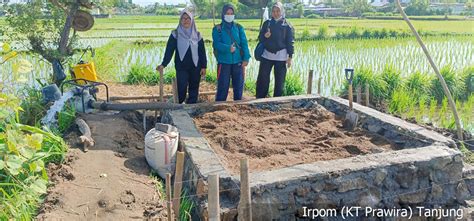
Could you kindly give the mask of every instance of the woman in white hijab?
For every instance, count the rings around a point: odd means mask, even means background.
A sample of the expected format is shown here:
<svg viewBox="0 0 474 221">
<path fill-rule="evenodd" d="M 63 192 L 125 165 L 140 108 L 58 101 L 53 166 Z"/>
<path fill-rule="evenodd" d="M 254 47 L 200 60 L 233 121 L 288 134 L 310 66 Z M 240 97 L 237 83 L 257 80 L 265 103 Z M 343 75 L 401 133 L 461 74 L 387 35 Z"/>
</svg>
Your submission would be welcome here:
<svg viewBox="0 0 474 221">
<path fill-rule="evenodd" d="M 284 88 L 287 69 L 291 66 L 294 49 L 294 31 L 292 26 L 287 21 L 285 17 L 285 11 L 281 2 L 276 2 L 272 8 L 272 19 L 264 22 L 260 31 L 259 37 L 259 41 L 263 43 L 264 49 L 260 63 L 256 89 L 256 98 L 265 98 L 269 92 L 270 75 L 273 67 L 274 70 L 274 77 L 275 81 L 274 86 L 274 97 L 278 97 L 283 95 Z"/>
<path fill-rule="evenodd" d="M 183 103 L 186 100 L 186 103 L 196 103 L 198 98 L 200 78 L 206 74 L 207 63 L 204 40 L 201 35 L 197 30 L 195 22 L 192 13 L 187 10 L 182 10 L 180 17 L 180 22 L 177 28 L 173 30 L 168 40 L 162 64 L 157 67 L 158 71 L 163 72 L 163 70 L 170 62 L 176 50 L 176 54 L 174 60 L 175 64 L 178 92 L 178 97 L 179 103 Z M 186 98 L 186 94 L 189 89 L 189 95 L 187 101 Z"/>
</svg>

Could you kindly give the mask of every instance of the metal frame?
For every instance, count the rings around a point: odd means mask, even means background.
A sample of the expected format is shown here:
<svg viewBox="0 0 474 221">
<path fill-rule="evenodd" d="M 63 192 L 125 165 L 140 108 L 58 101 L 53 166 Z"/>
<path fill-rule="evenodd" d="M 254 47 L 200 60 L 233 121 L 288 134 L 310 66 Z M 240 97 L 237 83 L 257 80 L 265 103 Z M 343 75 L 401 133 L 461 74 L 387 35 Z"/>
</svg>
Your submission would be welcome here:
<svg viewBox="0 0 474 221">
<path fill-rule="evenodd" d="M 61 91 L 61 95 L 63 95 L 64 91 L 64 85 L 68 84 L 71 85 L 81 88 L 80 92 L 81 96 L 81 98 L 83 109 L 84 114 L 85 112 L 85 105 L 86 107 L 84 100 L 84 92 L 85 90 L 90 88 L 94 88 L 97 86 L 104 86 L 106 89 L 106 99 L 108 103 L 109 101 L 109 92 L 108 87 L 105 83 L 93 81 L 85 79 L 75 79 L 71 80 L 68 80 L 61 83 L 60 87 Z M 87 83 L 84 85 L 78 84 L 77 81 L 83 81 Z M 95 93 L 94 93 L 92 95 L 95 99 Z"/>
</svg>

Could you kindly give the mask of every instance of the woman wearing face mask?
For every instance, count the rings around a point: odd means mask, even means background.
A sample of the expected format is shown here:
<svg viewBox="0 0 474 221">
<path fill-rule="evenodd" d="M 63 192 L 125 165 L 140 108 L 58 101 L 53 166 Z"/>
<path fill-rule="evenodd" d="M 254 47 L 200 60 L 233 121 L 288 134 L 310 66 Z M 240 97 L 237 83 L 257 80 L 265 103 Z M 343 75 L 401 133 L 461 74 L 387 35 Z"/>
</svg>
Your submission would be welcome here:
<svg viewBox="0 0 474 221">
<path fill-rule="evenodd" d="M 273 96 L 276 97 L 282 96 L 284 88 L 287 69 L 291 66 L 293 53 L 294 53 L 294 40 L 293 29 L 289 23 L 285 20 L 285 12 L 282 3 L 278 2 L 272 6 L 272 19 L 264 22 L 260 31 L 259 38 L 260 42 L 262 42 L 265 48 L 260 62 L 259 71 L 256 88 L 256 98 L 265 98 L 268 94 L 271 70 L 274 68 L 274 73 L 275 83 Z"/>
<path fill-rule="evenodd" d="M 214 52 L 218 63 L 217 79 L 218 83 L 216 97 L 216 101 L 224 101 L 227 99 L 230 82 L 230 79 L 232 79 L 233 90 L 234 94 L 234 100 L 241 100 L 242 98 L 244 83 L 245 67 L 247 66 L 250 56 L 247 39 L 244 29 L 241 25 L 234 22 L 234 7 L 228 4 L 223 7 L 222 14 L 222 23 L 214 27 L 212 32 Z"/>
<path fill-rule="evenodd" d="M 189 86 L 189 96 L 185 103 L 196 103 L 198 98 L 200 78 L 206 74 L 207 61 L 204 41 L 197 29 L 191 11 L 183 10 L 180 17 L 180 22 L 177 29 L 173 30 L 168 40 L 162 64 L 157 67 L 157 70 L 161 73 L 165 67 L 169 64 L 176 50 L 176 54 L 174 59 L 175 65 L 177 82 L 178 96 L 179 103 L 183 103 L 185 101 L 187 92 Z"/>
</svg>

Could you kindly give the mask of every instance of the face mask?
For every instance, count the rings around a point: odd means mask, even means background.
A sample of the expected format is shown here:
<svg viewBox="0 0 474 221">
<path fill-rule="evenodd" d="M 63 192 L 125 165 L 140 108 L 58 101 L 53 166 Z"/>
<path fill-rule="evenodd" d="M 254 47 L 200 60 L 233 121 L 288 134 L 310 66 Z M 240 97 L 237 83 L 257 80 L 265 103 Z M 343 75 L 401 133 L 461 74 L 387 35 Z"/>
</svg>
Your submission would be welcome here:
<svg viewBox="0 0 474 221">
<path fill-rule="evenodd" d="M 235 15 L 224 15 L 224 20 L 229 23 L 233 22 L 235 17 Z"/>
</svg>

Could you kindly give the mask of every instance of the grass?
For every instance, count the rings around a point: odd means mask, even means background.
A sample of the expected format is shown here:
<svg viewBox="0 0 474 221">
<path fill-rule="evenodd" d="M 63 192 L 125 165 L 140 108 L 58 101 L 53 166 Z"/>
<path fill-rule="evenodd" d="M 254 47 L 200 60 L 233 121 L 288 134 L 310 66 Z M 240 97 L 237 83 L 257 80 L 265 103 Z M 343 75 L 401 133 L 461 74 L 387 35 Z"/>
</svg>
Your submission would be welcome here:
<svg viewBox="0 0 474 221">
<path fill-rule="evenodd" d="M 193 202 L 190 199 L 188 192 L 184 189 L 181 194 L 180 209 L 179 220 L 182 221 L 190 221 L 191 219 L 190 215 L 192 210 L 193 210 L 194 206 Z M 149 176 L 151 179 L 155 181 L 155 190 L 161 197 L 160 201 L 161 200 L 164 204 L 168 199 L 167 198 L 165 186 L 165 180 L 160 178 L 155 171 L 151 171 Z"/>
</svg>

